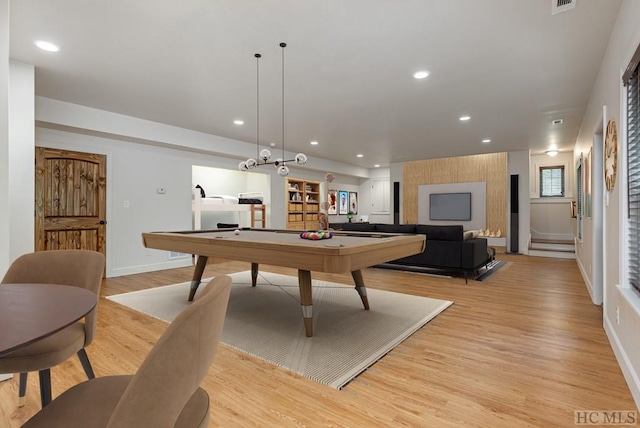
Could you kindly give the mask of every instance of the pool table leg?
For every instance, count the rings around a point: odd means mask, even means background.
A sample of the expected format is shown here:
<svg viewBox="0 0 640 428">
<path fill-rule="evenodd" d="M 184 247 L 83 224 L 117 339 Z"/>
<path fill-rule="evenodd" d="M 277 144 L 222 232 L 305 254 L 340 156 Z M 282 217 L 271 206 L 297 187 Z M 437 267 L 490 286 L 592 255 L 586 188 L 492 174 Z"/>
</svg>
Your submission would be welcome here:
<svg viewBox="0 0 640 428">
<path fill-rule="evenodd" d="M 251 263 L 251 273 L 252 283 L 252 287 L 255 287 L 257 283 L 258 269 L 258 263 Z"/>
<path fill-rule="evenodd" d="M 313 332 L 312 293 L 311 272 L 307 270 L 298 270 L 299 287 L 300 293 L 302 311 L 304 323 L 306 337 L 313 337 Z"/>
<path fill-rule="evenodd" d="M 189 294 L 188 301 L 193 301 L 196 292 L 199 285 L 200 285 L 203 273 L 206 266 L 208 257 L 206 256 L 198 256 L 197 259 L 196 265 L 190 286 L 190 290 Z"/>
<path fill-rule="evenodd" d="M 351 271 L 355 284 L 355 288 L 358 293 L 359 294 L 365 309 L 365 310 L 369 310 L 369 304 L 365 285 L 363 279 L 362 275 L 361 270 Z"/>
</svg>

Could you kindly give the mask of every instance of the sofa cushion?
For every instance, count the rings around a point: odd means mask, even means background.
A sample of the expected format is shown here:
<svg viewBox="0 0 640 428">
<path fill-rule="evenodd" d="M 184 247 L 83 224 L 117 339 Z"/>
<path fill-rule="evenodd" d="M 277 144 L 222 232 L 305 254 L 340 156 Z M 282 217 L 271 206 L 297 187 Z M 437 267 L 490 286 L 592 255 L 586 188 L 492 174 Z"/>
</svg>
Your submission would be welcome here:
<svg viewBox="0 0 640 428">
<path fill-rule="evenodd" d="M 444 225 L 416 225 L 416 233 L 421 234 L 425 234 L 427 237 L 427 241 L 431 240 L 454 241 L 463 241 L 463 225 L 457 225 L 450 226 Z"/>
<path fill-rule="evenodd" d="M 440 268 L 461 268 L 461 258 L 462 252 L 461 247 L 462 241 L 431 240 L 427 234 L 427 241 L 422 262 L 424 266 Z"/>
<path fill-rule="evenodd" d="M 472 239 L 475 238 L 479 237 L 479 236 L 482 231 L 480 230 L 467 230 L 465 231 L 464 232 L 464 240 Z"/>
<path fill-rule="evenodd" d="M 400 224 L 396 225 L 392 224 L 376 224 L 376 232 L 391 233 L 401 233 L 414 234 L 416 230 L 416 226 L 413 224 Z"/>
<path fill-rule="evenodd" d="M 472 238 L 463 242 L 461 246 L 462 253 L 461 262 L 461 267 L 464 269 L 477 269 L 490 261 L 491 255 L 488 251 L 488 244 L 486 238 Z"/>
<path fill-rule="evenodd" d="M 375 232 L 376 230 L 376 225 L 371 223 L 343 223 L 342 226 L 342 230 L 345 231 L 349 231 L 370 232 Z"/>
</svg>

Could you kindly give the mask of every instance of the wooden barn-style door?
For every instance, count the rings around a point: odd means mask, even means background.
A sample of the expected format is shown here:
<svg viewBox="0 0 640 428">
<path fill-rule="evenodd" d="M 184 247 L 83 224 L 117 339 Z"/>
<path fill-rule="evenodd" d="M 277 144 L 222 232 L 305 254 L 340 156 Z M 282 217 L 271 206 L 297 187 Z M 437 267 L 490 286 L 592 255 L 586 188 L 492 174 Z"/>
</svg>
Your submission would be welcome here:
<svg viewBox="0 0 640 428">
<path fill-rule="evenodd" d="M 101 155 L 37 147 L 36 151 L 35 200 L 35 251 L 63 249 L 85 249 L 97 251 L 105 254 L 106 244 L 106 156 Z"/>
</svg>

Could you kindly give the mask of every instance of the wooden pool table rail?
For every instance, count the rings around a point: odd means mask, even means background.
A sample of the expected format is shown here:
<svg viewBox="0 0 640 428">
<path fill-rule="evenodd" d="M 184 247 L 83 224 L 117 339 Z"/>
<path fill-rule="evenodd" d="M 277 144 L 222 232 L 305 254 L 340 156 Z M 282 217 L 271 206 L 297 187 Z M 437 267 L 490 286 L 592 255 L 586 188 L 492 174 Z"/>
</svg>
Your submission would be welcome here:
<svg viewBox="0 0 640 428">
<path fill-rule="evenodd" d="M 351 272 L 355 285 L 365 310 L 369 310 L 369 304 L 361 269 L 377 264 L 422 252 L 425 245 L 425 236 L 375 233 L 334 232 L 334 237 L 328 240 L 311 241 L 299 238 L 300 231 L 264 229 L 255 230 L 243 229 L 236 235 L 231 229 L 207 231 L 169 232 L 143 233 L 143 240 L 145 247 L 194 254 L 198 256 L 187 300 L 192 301 L 199 285 L 209 257 L 221 257 L 235 260 L 251 262 L 252 286 L 256 286 L 259 263 L 298 269 L 298 280 L 305 331 L 307 338 L 313 336 L 312 291 L 311 271 L 334 273 Z"/>
</svg>

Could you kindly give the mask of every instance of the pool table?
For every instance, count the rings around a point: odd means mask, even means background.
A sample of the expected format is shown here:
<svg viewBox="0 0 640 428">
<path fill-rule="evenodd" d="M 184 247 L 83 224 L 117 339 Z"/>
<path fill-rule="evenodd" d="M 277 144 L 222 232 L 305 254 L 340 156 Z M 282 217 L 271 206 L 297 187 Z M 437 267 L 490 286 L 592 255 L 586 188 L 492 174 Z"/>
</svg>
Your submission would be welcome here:
<svg viewBox="0 0 640 428">
<path fill-rule="evenodd" d="M 307 337 L 313 336 L 311 280 L 311 271 L 333 273 L 351 273 L 365 310 L 370 309 L 361 269 L 371 266 L 422 252 L 425 247 L 425 235 L 419 235 L 333 231 L 333 237 L 329 239 L 314 240 L 302 239 L 299 231 L 289 230 L 244 228 L 240 230 L 226 229 L 142 233 L 144 247 L 193 254 L 198 256 L 188 298 L 191 302 L 200 283 L 208 257 L 220 257 L 234 260 L 251 262 L 252 286 L 256 285 L 259 263 L 298 269 L 298 279 L 305 330 Z"/>
</svg>

